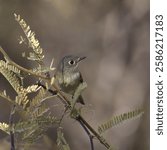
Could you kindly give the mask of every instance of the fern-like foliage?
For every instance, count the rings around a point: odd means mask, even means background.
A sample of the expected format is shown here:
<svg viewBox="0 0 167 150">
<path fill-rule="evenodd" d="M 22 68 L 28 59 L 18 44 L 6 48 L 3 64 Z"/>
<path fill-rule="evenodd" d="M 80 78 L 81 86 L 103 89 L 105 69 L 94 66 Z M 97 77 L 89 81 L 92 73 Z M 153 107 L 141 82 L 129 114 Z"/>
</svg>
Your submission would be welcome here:
<svg viewBox="0 0 167 150">
<path fill-rule="evenodd" d="M 5 89 L 4 91 L 0 91 L 0 97 L 1 97 L 13 104 L 14 104 L 14 101 L 10 98 L 11 97 L 7 95 Z"/>
<path fill-rule="evenodd" d="M 58 128 L 57 133 L 57 146 L 58 150 L 70 150 L 70 148 L 66 140 L 62 131 L 62 128 Z"/>
<path fill-rule="evenodd" d="M 19 132 L 19 136 L 23 141 L 31 143 L 35 142 L 38 139 L 42 136 L 49 127 L 57 125 L 59 121 L 56 117 L 51 117 L 49 112 L 50 110 L 49 108 L 42 100 L 47 97 L 46 90 L 39 88 L 36 89 L 35 91 L 31 89 L 26 93 L 32 92 L 36 92 L 37 94 L 33 97 L 30 99 L 27 98 L 27 94 L 26 94 L 25 98 L 23 94 L 21 97 L 21 102 L 22 102 L 27 105 L 24 105 L 22 106 L 24 110 L 20 113 L 23 114 L 24 118 L 22 118 L 26 121 L 22 121 L 16 124 L 15 125 L 14 127 L 15 133 Z M 33 87 L 34 89 L 35 85 L 34 86 L 30 86 L 27 88 Z"/>
<path fill-rule="evenodd" d="M 10 131 L 9 127 L 10 128 L 8 124 L 4 123 L 0 123 L 0 130 L 1 130 L 7 133 L 8 135 Z"/>
<path fill-rule="evenodd" d="M 11 65 L 7 62 L 1 60 L 0 63 L 1 68 L 2 66 L 7 69 L 13 72 L 19 76 L 21 72 L 19 69 L 12 65 Z"/>
<path fill-rule="evenodd" d="M 127 120 L 143 115 L 144 111 L 141 109 L 135 109 L 137 110 L 130 111 L 126 113 L 121 114 L 116 116 L 114 116 L 108 121 L 104 123 L 99 126 L 98 127 L 98 131 L 100 134 L 113 127 L 121 123 L 122 123 Z"/>
<path fill-rule="evenodd" d="M 30 108 L 33 107 L 39 106 L 42 102 L 45 97 L 46 97 L 47 91 L 45 89 L 41 88 L 38 92 L 36 96 L 34 97 L 33 98 L 31 104 L 30 103 Z"/>
<path fill-rule="evenodd" d="M 20 73 L 19 69 L 15 68 L 15 67 L 8 64 L 4 61 L 0 60 L 0 71 L 2 74 L 12 86 L 14 90 L 15 90 L 17 94 L 14 101 L 6 93 L 6 91 L 0 92 L 0 96 L 6 100 L 7 100 L 13 104 L 22 108 L 20 114 L 25 116 L 22 120 L 17 123 L 12 124 L 11 126 L 4 123 L 0 123 L 0 130 L 2 130 L 7 133 L 9 133 L 11 129 L 14 133 L 20 135 L 18 136 L 22 141 L 29 142 L 34 142 L 41 137 L 44 133 L 49 127 L 54 126 L 59 122 L 57 118 L 56 117 L 52 117 L 48 115 L 50 110 L 46 104 L 47 103 L 44 103 L 43 99 L 47 99 L 48 95 L 47 96 L 47 91 L 37 85 L 29 85 L 28 87 L 24 87 L 20 82 L 21 78 L 19 73 Z M 30 98 L 28 94 L 34 93 L 34 96 Z"/>
<path fill-rule="evenodd" d="M 45 101 L 51 97 L 46 90 L 36 84 L 29 85 L 28 87 L 24 87 L 24 79 L 26 78 L 27 72 L 24 72 L 24 70 L 20 70 L 17 65 L 10 63 L 10 59 L 1 47 L 1 51 L 4 56 L 4 60 L 0 60 L 0 72 L 7 80 L 15 91 L 16 95 L 14 99 L 11 99 L 6 93 L 6 91 L 0 91 L 0 97 L 8 101 L 13 104 L 15 108 L 15 112 L 19 112 L 17 113 L 20 114 L 20 118 L 19 122 L 13 122 L 12 124 L 0 123 L 0 129 L 9 134 L 11 130 L 15 134 L 17 134 L 17 137 L 21 140 L 17 140 L 26 143 L 33 143 L 43 135 L 47 129 L 51 127 L 59 124 L 59 120 L 56 116 L 51 116 L 50 110 Z M 40 46 L 39 41 L 35 37 L 35 33 L 31 31 L 30 26 L 28 26 L 26 22 L 18 15 L 14 14 L 16 22 L 18 22 L 26 36 L 28 46 L 33 50 L 27 54 L 29 55 L 24 55 L 27 59 L 37 63 L 39 67 L 30 69 L 34 72 L 38 74 L 43 74 L 54 69 L 52 66 L 53 62 L 51 62 L 51 66 L 47 67 L 44 66 L 43 59 L 44 57 L 43 50 Z M 23 37 L 22 40 L 26 40 Z M 40 76 L 37 80 L 40 80 Z"/>
<path fill-rule="evenodd" d="M 40 45 L 38 40 L 36 39 L 35 34 L 32 30 L 31 32 L 30 26 L 28 26 L 26 22 L 19 16 L 21 15 L 14 14 L 15 18 L 15 20 L 19 23 L 27 38 L 28 42 L 28 46 L 33 49 L 33 52 L 31 52 L 30 51 L 29 56 L 26 57 L 30 60 L 37 61 L 38 63 L 42 63 L 44 57 L 43 52 L 43 50 Z"/>
<path fill-rule="evenodd" d="M 22 29 L 26 37 L 26 40 L 21 36 L 20 44 L 24 43 L 28 44 L 28 47 L 32 48 L 32 51 L 31 51 L 27 53 L 25 52 L 21 55 L 24 57 L 28 59 L 29 60 L 34 61 L 38 63 L 38 66 L 32 69 L 32 70 L 38 74 L 44 73 L 48 73 L 47 72 L 55 70 L 54 66 L 53 68 L 52 66 L 53 62 L 50 63 L 52 64 L 48 67 L 44 66 L 43 59 L 44 58 L 43 49 L 42 49 L 38 40 L 35 36 L 35 33 L 31 30 L 29 24 L 28 26 L 24 19 L 22 19 L 20 15 L 14 14 L 15 18 L 16 21 L 18 22 Z"/>
<path fill-rule="evenodd" d="M 12 61 L 3 49 L 0 46 L 0 50 L 4 56 L 4 60 L 0 60 L 0 72 L 6 79 L 10 84 L 16 93 L 15 98 L 11 99 L 9 95 L 6 94 L 6 90 L 0 92 L 0 97 L 8 101 L 12 104 L 14 109 L 11 113 L 11 118 L 16 111 L 20 116 L 18 123 L 12 119 L 9 124 L 3 123 L 0 122 L 0 129 L 8 134 L 15 134 L 18 139 L 16 140 L 27 145 L 27 143 L 32 143 L 39 139 L 45 133 L 47 129 L 51 127 L 60 125 L 60 120 L 56 116 L 52 116 L 50 109 L 45 102 L 51 97 L 47 90 L 48 84 L 47 82 L 44 82 L 46 89 L 36 84 L 39 80 L 41 80 L 40 75 L 36 82 L 36 83 L 25 87 L 25 79 L 29 73 L 25 71 L 27 69 L 23 69 L 14 63 Z M 40 46 L 39 41 L 35 37 L 35 33 L 31 31 L 30 26 L 28 26 L 26 22 L 18 15 L 14 14 L 16 20 L 19 24 L 23 30 L 25 34 L 28 46 L 33 50 L 27 54 L 29 55 L 24 55 L 27 59 L 37 63 L 39 67 L 32 68 L 30 72 L 34 71 L 37 75 L 39 74 L 42 76 L 46 75 L 46 72 L 54 70 L 53 66 L 53 60 L 49 67 L 44 66 L 43 59 L 44 57 L 43 50 Z M 63 150 L 71 150 L 67 146 L 67 144 L 64 139 L 63 134 L 59 134 L 58 139 L 60 139 L 59 146 L 63 144 Z M 24 38 L 21 39 L 24 40 Z"/>
<path fill-rule="evenodd" d="M 50 127 L 55 125 L 58 124 L 58 120 L 56 117 L 52 117 L 46 114 L 51 110 L 47 107 L 47 106 L 43 101 L 43 99 L 47 99 L 47 91 L 37 85 L 34 84 L 27 87 L 23 87 L 24 76 L 21 75 L 21 71 L 17 68 L 14 66 L 3 60 L 0 60 L 0 72 L 7 80 L 11 85 L 16 92 L 16 96 L 14 100 L 13 100 L 7 95 L 5 91 L 0 92 L 0 97 L 1 97 L 13 104 L 17 107 L 22 108 L 20 115 L 25 114 L 23 120 L 17 123 L 12 124 L 11 126 L 5 123 L 0 123 L 0 129 L 9 134 L 11 130 L 16 134 L 18 133 L 20 139 L 26 142 L 33 142 L 42 136 L 45 131 Z M 30 98 L 29 99 L 29 94 L 31 94 L 32 92 L 36 95 Z"/>
<path fill-rule="evenodd" d="M 21 85 L 21 78 L 19 77 L 20 73 L 20 70 L 17 68 L 11 65 L 10 65 L 6 62 L 2 60 L 0 60 L 0 72 L 8 81 L 16 92 L 19 93 L 19 92 L 23 87 Z"/>
<path fill-rule="evenodd" d="M 47 94 L 46 90 L 45 90 L 42 88 L 40 88 L 40 89 L 36 95 L 37 96 L 34 96 L 29 104 L 30 105 L 26 108 L 25 115 L 26 117 L 30 117 L 35 118 L 42 116 L 49 111 L 49 109 L 45 103 L 43 103 L 43 99 L 47 97 L 46 92 Z"/>
<path fill-rule="evenodd" d="M 42 116 L 35 118 L 28 119 L 27 121 L 18 122 L 18 123 L 13 125 L 13 129 L 14 129 L 16 135 L 18 133 L 19 138 L 27 143 L 28 141 L 28 143 L 32 143 L 39 139 L 49 127 L 55 126 L 59 121 L 56 117 L 46 116 L 42 115 L 44 116 Z"/>
</svg>

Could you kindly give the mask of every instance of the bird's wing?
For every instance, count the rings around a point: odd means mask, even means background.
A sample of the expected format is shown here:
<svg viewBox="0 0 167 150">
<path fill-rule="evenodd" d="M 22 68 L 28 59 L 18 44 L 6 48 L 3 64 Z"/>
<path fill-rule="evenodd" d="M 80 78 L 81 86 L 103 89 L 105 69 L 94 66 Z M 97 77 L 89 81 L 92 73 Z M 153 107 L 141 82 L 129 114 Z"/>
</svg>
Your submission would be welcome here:
<svg viewBox="0 0 167 150">
<path fill-rule="evenodd" d="M 83 78 L 80 72 L 80 83 L 83 83 Z"/>
</svg>

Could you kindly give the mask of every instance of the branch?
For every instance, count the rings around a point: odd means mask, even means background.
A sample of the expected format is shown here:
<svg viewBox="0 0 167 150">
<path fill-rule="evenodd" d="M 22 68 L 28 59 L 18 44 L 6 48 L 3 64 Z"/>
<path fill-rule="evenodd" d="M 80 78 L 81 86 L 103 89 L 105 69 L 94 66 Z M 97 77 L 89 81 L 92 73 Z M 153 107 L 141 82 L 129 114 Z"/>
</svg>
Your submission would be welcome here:
<svg viewBox="0 0 167 150">
<path fill-rule="evenodd" d="M 90 142 L 91 146 L 91 150 L 95 150 L 94 149 L 93 137 L 87 128 L 81 120 L 78 120 L 78 121 L 85 131 L 89 137 Z"/>
<path fill-rule="evenodd" d="M 108 145 L 108 142 L 94 130 L 84 118 L 78 113 L 77 116 L 77 120 L 83 121 L 82 122 L 92 133 L 100 142 L 102 144 L 106 147 L 106 148 L 111 150 L 112 149 L 110 145 L 109 143 Z M 68 108 L 71 110 L 73 110 L 72 106 L 71 108 L 71 103 L 70 102 L 63 94 L 57 87 L 54 83 L 53 85 L 53 89 L 54 87 L 55 89 L 58 93 L 58 97 L 61 99 L 62 99 L 68 104 Z"/>
<path fill-rule="evenodd" d="M 80 114 L 77 119 L 78 120 L 82 122 L 92 133 L 100 142 L 102 144 L 108 149 L 111 150 L 112 149 L 110 145 L 109 143 L 108 145 L 108 142 L 94 130 L 87 122 Z"/>
<path fill-rule="evenodd" d="M 11 150 L 15 150 L 15 138 L 14 133 L 11 128 L 10 133 L 10 138 L 11 146 Z M 10 127 L 14 126 L 13 125 L 13 118 L 15 111 L 15 105 L 13 105 L 13 106 L 10 113 L 9 122 Z"/>
<path fill-rule="evenodd" d="M 57 95 L 57 91 L 51 90 L 52 89 L 47 89 L 46 86 L 45 86 L 39 81 L 38 80 L 37 85 L 42 87 L 44 89 L 48 91 L 53 95 Z"/>
<path fill-rule="evenodd" d="M 72 103 L 72 108 L 74 108 L 77 101 L 82 92 L 86 89 L 87 85 L 87 83 L 85 82 L 81 83 L 80 83 L 76 90 L 75 91 L 75 92 L 73 96 Z"/>
</svg>

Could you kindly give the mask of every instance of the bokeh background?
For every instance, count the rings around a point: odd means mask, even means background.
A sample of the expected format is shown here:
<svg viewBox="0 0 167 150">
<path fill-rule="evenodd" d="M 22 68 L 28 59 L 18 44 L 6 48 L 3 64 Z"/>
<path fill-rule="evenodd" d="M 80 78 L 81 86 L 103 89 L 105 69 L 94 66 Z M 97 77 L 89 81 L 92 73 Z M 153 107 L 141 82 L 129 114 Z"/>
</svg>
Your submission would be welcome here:
<svg viewBox="0 0 167 150">
<path fill-rule="evenodd" d="M 60 59 L 65 55 L 72 54 L 83 56 L 87 56 L 87 59 L 79 66 L 84 78 L 89 87 L 84 91 L 83 95 L 85 99 L 86 105 L 83 109 L 83 115 L 96 130 L 98 125 L 109 119 L 112 115 L 117 114 L 138 108 L 143 107 L 145 111 L 144 117 L 126 122 L 108 131 L 104 135 L 110 143 L 120 150 L 149 150 L 149 0 L 72 0 L 0 0 L 0 44 L 10 56 L 14 60 L 18 63 L 28 68 L 32 65 L 21 57 L 21 52 L 26 51 L 26 47 L 18 44 L 18 39 L 23 33 L 19 25 L 14 19 L 13 13 L 20 14 L 31 27 L 35 33 L 40 42 L 41 46 L 45 51 L 45 63 L 49 65 L 52 58 L 55 58 L 55 66 Z M 90 149 L 90 145 L 88 137 L 78 123 L 71 119 L 67 116 L 63 123 L 66 138 L 72 150 L 86 150 Z M 0 98 L 0 122 L 8 121 L 10 109 L 9 104 Z M 0 150 L 9 149 L 5 140 L 6 136 L 3 132 L 0 132 Z M 11 90 L 10 86 L 1 75 L 0 77 L 0 89 L 6 89 Z M 47 134 L 54 144 L 56 140 L 56 133 L 55 129 L 50 129 Z M 101 150 L 106 149 L 95 139 L 95 150 Z M 41 142 L 43 149 L 53 150 L 52 144 L 46 148 L 46 144 Z M 48 103 L 52 105 L 57 102 L 53 100 Z"/>
</svg>

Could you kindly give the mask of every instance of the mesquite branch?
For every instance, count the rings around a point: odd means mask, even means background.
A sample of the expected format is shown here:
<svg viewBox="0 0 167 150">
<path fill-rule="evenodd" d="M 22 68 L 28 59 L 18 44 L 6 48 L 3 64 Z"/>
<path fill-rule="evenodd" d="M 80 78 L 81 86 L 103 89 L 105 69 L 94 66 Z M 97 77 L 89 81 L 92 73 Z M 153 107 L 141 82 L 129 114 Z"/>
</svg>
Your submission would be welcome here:
<svg viewBox="0 0 167 150">
<path fill-rule="evenodd" d="M 78 120 L 78 121 L 85 131 L 89 137 L 90 142 L 91 146 L 91 150 L 95 150 L 94 149 L 93 136 L 92 135 L 89 131 L 85 125 L 81 120 L 75 119 L 77 120 Z"/>
<path fill-rule="evenodd" d="M 10 134 L 10 138 L 11 150 L 15 150 L 15 139 L 13 131 L 11 129 Z M 15 111 L 15 105 L 13 105 L 11 109 L 9 120 L 10 127 L 11 126 L 13 125 L 13 119 Z"/>
</svg>

